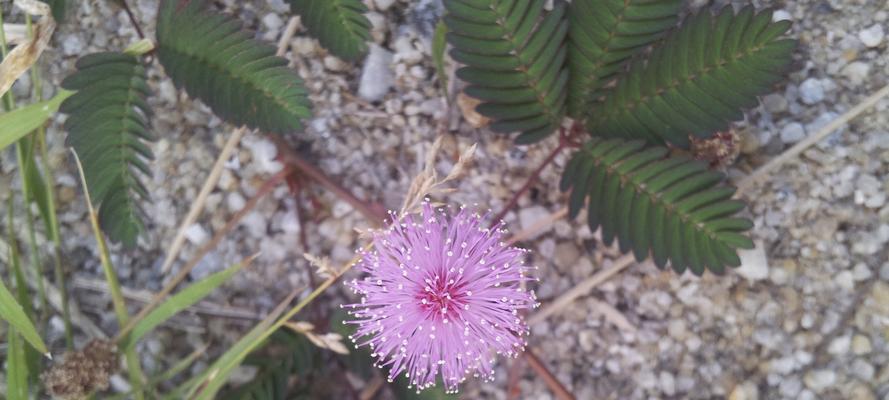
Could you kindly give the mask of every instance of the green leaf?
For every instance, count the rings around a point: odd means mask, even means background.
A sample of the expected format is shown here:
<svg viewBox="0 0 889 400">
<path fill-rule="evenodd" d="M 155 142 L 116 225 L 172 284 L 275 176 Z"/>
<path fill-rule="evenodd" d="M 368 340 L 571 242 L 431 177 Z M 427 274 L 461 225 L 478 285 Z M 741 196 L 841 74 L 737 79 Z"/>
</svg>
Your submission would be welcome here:
<svg viewBox="0 0 889 400">
<path fill-rule="evenodd" d="M 365 15 L 368 10 L 363 1 L 359 0 L 288 0 L 294 13 L 299 14 L 302 22 L 312 36 L 318 39 L 322 46 L 340 58 L 350 61 L 355 61 L 361 58 L 368 50 L 367 42 L 371 39 L 371 23 Z"/>
<path fill-rule="evenodd" d="M 447 37 L 452 46 L 451 57 L 466 66 L 457 71 L 457 76 L 469 83 L 465 93 L 482 101 L 475 111 L 492 119 L 491 129 L 496 132 L 509 133 L 518 131 L 522 133 L 517 139 L 517 143 L 531 143 L 543 139 L 559 127 L 565 112 L 567 71 L 564 67 L 566 56 L 565 38 L 568 26 L 564 20 L 565 8 L 560 2 L 550 13 L 544 10 L 545 0 L 445 0 L 444 4 L 448 12 L 444 20 L 449 30 Z"/>
<path fill-rule="evenodd" d="M 33 136 L 25 136 L 22 140 L 25 156 L 24 167 L 25 171 L 22 175 L 22 179 L 26 181 L 25 187 L 27 187 L 29 191 L 28 197 L 37 204 L 46 232 L 52 232 L 53 228 L 51 222 L 48 188 L 43 176 L 40 171 L 35 160 L 34 153 L 35 142 L 30 138 Z"/>
<path fill-rule="evenodd" d="M 44 2 L 46 2 L 51 8 L 52 13 L 55 20 L 60 24 L 64 21 L 66 17 L 67 7 L 66 0 L 48 0 Z"/>
<path fill-rule="evenodd" d="M 706 270 L 719 274 L 725 270 L 725 266 L 736 267 L 740 265 L 737 248 L 753 248 L 753 242 L 742 234 L 753 226 L 751 221 L 735 216 L 744 206 L 743 202 L 731 199 L 735 189 L 721 183 L 724 176 L 720 173 L 709 170 L 705 164 L 684 156 L 670 156 L 666 148 L 657 146 L 645 147 L 644 141 L 606 140 L 594 138 L 575 153 L 563 178 L 564 188 L 572 188 L 570 214 L 572 218 L 578 214 L 584 198 L 588 200 L 588 222 L 593 231 L 601 226 L 603 242 L 609 245 L 617 238 L 622 252 L 633 252 L 637 260 L 642 261 L 651 255 L 656 265 L 662 268 L 669 261 L 675 271 L 682 272 L 688 269 L 700 276 Z"/>
<path fill-rule="evenodd" d="M 191 285 L 172 296 L 148 314 L 133 327 L 128 339 L 128 344 L 135 344 L 146 334 L 183 310 L 198 302 L 219 286 L 228 281 L 234 274 L 243 269 L 246 264 L 239 263 L 224 270 L 213 274 Z"/>
<path fill-rule="evenodd" d="M 19 332 L 23 338 L 42 354 L 46 354 L 48 351 L 46 346 L 32 323 L 21 306 L 7 288 L 4 283 L 0 279 L 0 318 L 6 321 Z"/>
<path fill-rule="evenodd" d="M 669 143 L 682 147 L 689 146 L 689 134 L 704 138 L 726 128 L 730 122 L 743 118 L 742 109 L 756 106 L 757 96 L 770 92 L 771 85 L 782 79 L 791 62 L 791 54 L 796 45 L 794 40 L 779 38 L 791 26 L 788 21 L 772 22 L 772 13 L 768 11 L 755 14 L 752 7 L 746 7 L 735 16 L 729 6 L 716 16 L 704 12 L 688 18 L 682 27 L 672 32 L 662 45 L 656 47 L 647 59 L 633 62 L 629 72 L 622 77 L 604 101 L 594 105 L 588 116 L 586 127 L 594 136 L 617 137 L 646 140 L 651 143 Z"/>
<path fill-rule="evenodd" d="M 641 53 L 648 45 L 661 38 L 666 31 L 676 25 L 682 1 L 678 0 L 574 0 L 569 4 L 568 17 L 570 22 L 568 60 L 568 65 L 572 79 L 568 87 L 568 111 L 571 116 L 582 117 L 588 112 L 589 106 L 596 98 L 596 93 L 610 82 L 620 73 L 631 58 Z"/>
<path fill-rule="evenodd" d="M 253 39 L 251 34 L 241 29 L 239 21 L 207 9 L 205 0 L 162 0 L 157 23 L 157 55 L 166 72 L 178 87 L 184 87 L 188 94 L 203 101 L 218 115 L 234 125 L 245 125 L 267 132 L 283 134 L 303 130 L 301 120 L 310 116 L 310 104 L 302 81 L 296 72 L 287 67 L 288 60 L 275 56 L 275 48 Z"/>
<path fill-rule="evenodd" d="M 62 83 L 62 87 L 78 92 L 63 102 L 59 110 L 70 115 L 64 126 L 68 132 L 67 143 L 74 148 L 81 160 L 91 199 L 97 205 L 100 225 L 112 241 L 121 242 L 128 247 L 135 246 L 138 236 L 144 229 L 144 213 L 138 201 L 148 199 L 148 193 L 139 176 L 150 176 L 150 170 L 145 161 L 153 159 L 152 152 L 145 142 L 155 140 L 149 130 L 151 111 L 146 99 L 150 92 L 146 80 L 146 72 L 138 57 L 120 53 L 104 52 L 86 55 L 77 61 L 78 71 L 66 78 Z"/>
<path fill-rule="evenodd" d="M 34 103 L 24 107 L 0 115 L 0 150 L 16 142 L 45 123 L 59 108 L 60 104 L 67 98 L 73 94 L 73 92 L 63 90 L 51 99 L 45 101 Z"/>
</svg>

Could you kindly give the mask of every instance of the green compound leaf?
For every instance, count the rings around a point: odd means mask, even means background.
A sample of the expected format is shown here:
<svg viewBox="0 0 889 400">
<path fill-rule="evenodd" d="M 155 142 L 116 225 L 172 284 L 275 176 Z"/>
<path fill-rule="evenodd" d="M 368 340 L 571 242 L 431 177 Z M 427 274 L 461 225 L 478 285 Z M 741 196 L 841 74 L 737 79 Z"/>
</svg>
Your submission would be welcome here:
<svg viewBox="0 0 889 400">
<path fill-rule="evenodd" d="M 287 67 L 288 61 L 276 55 L 273 47 L 253 39 L 249 33 L 241 29 L 240 23 L 229 17 L 206 9 L 206 0 L 163 0 L 160 7 L 157 26 L 157 55 L 166 72 L 179 87 L 184 87 L 189 94 L 202 100 L 218 115 L 234 125 L 244 125 L 267 132 L 282 134 L 303 130 L 301 120 L 310 116 L 310 104 L 302 81 L 296 72 Z"/>
<path fill-rule="evenodd" d="M 682 147 L 689 147 L 689 135 L 705 138 L 728 127 L 729 122 L 743 118 L 742 109 L 757 105 L 757 97 L 770 91 L 771 85 L 782 79 L 791 62 L 791 53 L 796 45 L 795 41 L 779 38 L 791 27 L 788 21 L 772 22 L 772 14 L 769 10 L 755 15 L 752 7 L 746 7 L 736 15 L 727 7 L 714 17 L 708 11 L 688 18 L 682 27 L 671 33 L 662 45 L 656 47 L 648 59 L 633 62 L 629 72 L 618 81 L 617 85 L 602 102 L 594 105 L 588 116 L 586 127 L 594 136 L 642 139 L 652 143 L 669 143 Z"/>
<path fill-rule="evenodd" d="M 121 242 L 128 247 L 135 246 L 139 233 L 144 230 L 144 213 L 138 201 L 147 201 L 149 194 L 140 179 L 140 175 L 150 176 L 151 172 L 145 161 L 153 158 L 152 152 L 145 142 L 155 140 L 149 131 L 149 118 L 152 113 L 145 99 L 150 93 L 146 81 L 146 70 L 136 56 L 121 53 L 106 52 L 87 55 L 78 60 L 76 66 L 78 71 L 62 81 L 62 88 L 78 92 L 61 103 L 60 112 L 71 114 L 65 124 L 68 135 L 67 141 L 76 151 L 81 161 L 90 196 L 98 208 L 98 217 L 102 229 L 112 241 Z"/>
<path fill-rule="evenodd" d="M 448 12 L 444 19 L 448 29 L 447 39 L 453 48 L 450 54 L 454 60 L 467 65 L 457 71 L 457 76 L 470 84 L 465 93 L 482 101 L 476 111 L 492 119 L 491 129 L 500 133 L 522 132 L 516 141 L 520 143 L 532 143 L 545 138 L 559 127 L 565 114 L 567 70 L 564 66 L 566 58 L 565 38 L 569 26 L 564 19 L 565 8 L 562 3 L 549 12 L 544 11 L 545 0 L 445 0 L 444 4 Z"/>
<path fill-rule="evenodd" d="M 662 37 L 667 30 L 673 28 L 676 24 L 682 1 L 678 0 L 574 0 L 569 4 L 568 17 L 570 22 L 568 59 L 571 81 L 568 87 L 568 111 L 571 116 L 582 117 L 588 112 L 590 103 L 595 100 L 597 91 L 611 81 L 620 73 L 631 58 L 639 54 L 649 45 Z"/>
<path fill-rule="evenodd" d="M 302 22 L 312 36 L 319 40 L 322 46 L 337 56 L 348 61 L 355 61 L 361 58 L 368 50 L 367 42 L 371 39 L 371 23 L 365 15 L 368 10 L 363 1 L 357 0 L 288 0 L 294 13 L 299 14 Z"/>
<path fill-rule="evenodd" d="M 588 198 L 588 224 L 593 231 L 601 226 L 603 242 L 610 245 L 617 237 L 622 252 L 633 252 L 637 260 L 642 261 L 651 254 L 656 265 L 662 268 L 669 262 L 679 274 L 687 269 L 700 276 L 706 270 L 719 274 L 725 270 L 725 266 L 736 267 L 741 264 L 736 250 L 753 248 L 752 240 L 742 234 L 753 226 L 752 221 L 734 216 L 746 206 L 743 202 L 731 199 L 735 189 L 721 183 L 724 177 L 721 173 L 708 170 L 705 164 L 684 156 L 670 156 L 667 149 L 659 146 L 645 147 L 644 141 L 606 140 L 594 138 L 569 160 L 563 175 L 561 185 L 563 190 L 572 189 L 569 202 L 569 214 L 575 218 Z"/>
</svg>

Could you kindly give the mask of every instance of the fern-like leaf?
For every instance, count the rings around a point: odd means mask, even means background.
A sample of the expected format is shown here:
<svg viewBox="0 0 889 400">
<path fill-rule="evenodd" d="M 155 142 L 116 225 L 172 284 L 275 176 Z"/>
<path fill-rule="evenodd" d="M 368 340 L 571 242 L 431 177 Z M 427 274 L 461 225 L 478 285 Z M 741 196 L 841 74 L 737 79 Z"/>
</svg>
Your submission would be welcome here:
<svg viewBox="0 0 889 400">
<path fill-rule="evenodd" d="M 520 143 L 531 143 L 542 139 L 558 128 L 564 115 L 568 72 L 564 65 L 566 57 L 565 39 L 568 26 L 564 19 L 565 7 L 561 3 L 548 13 L 544 11 L 545 0 L 445 0 L 444 4 L 448 12 L 444 20 L 449 30 L 447 37 L 453 48 L 450 54 L 453 59 L 466 65 L 457 72 L 457 76 L 470 84 L 466 89 L 467 94 L 482 101 L 476 111 L 494 120 L 490 129 L 501 133 L 522 132 L 516 141 Z"/>
<path fill-rule="evenodd" d="M 289 0 L 291 10 L 301 16 L 301 20 L 312 36 L 318 39 L 321 45 L 337 56 L 345 60 L 354 61 L 366 54 L 368 48 L 367 43 L 371 38 L 370 30 L 372 25 L 365 14 L 368 10 L 365 4 L 360 0 Z"/>
<path fill-rule="evenodd" d="M 591 110 L 586 127 L 593 135 L 645 140 L 654 143 L 668 142 L 681 147 L 688 147 L 690 134 L 703 138 L 710 136 L 713 132 L 727 128 L 729 122 L 742 118 L 742 109 L 757 105 L 757 96 L 768 92 L 772 84 L 780 80 L 791 62 L 791 53 L 795 46 L 795 41 L 779 38 L 791 26 L 788 21 L 772 22 L 772 13 L 768 11 L 755 14 L 752 7 L 746 7 L 736 15 L 727 7 L 715 17 L 706 11 L 692 17 L 678 29 L 669 35 L 664 44 L 657 47 L 646 61 L 634 62 L 629 73 L 623 76 L 605 101 Z"/>
<path fill-rule="evenodd" d="M 574 0 L 569 4 L 568 14 L 570 25 L 569 34 L 568 65 L 572 79 L 568 89 L 568 113 L 575 117 L 583 117 L 587 111 L 596 91 L 604 86 L 616 76 L 625 65 L 628 60 L 656 40 L 662 37 L 665 31 L 675 26 L 682 1 L 678 0 Z"/>
<path fill-rule="evenodd" d="M 75 150 L 80 158 L 91 198 L 99 208 L 98 216 L 103 231 L 114 241 L 119 241 L 130 247 L 135 245 L 138 234 L 144 230 L 143 218 L 144 213 L 138 201 L 148 199 L 148 193 L 140 180 L 140 175 L 151 175 L 145 160 L 153 159 L 151 150 L 144 142 L 154 140 L 148 129 L 148 119 L 151 113 L 146 101 L 149 91 L 146 82 L 146 72 L 138 57 L 120 53 L 105 52 L 87 55 L 78 60 L 76 64 L 78 71 L 65 79 L 61 85 L 64 89 L 78 91 L 61 104 L 60 111 L 70 115 L 65 124 L 68 133 L 67 141 Z"/>
<path fill-rule="evenodd" d="M 668 156 L 668 149 L 658 146 L 645 148 L 645 141 L 615 139 L 605 140 L 593 137 L 569 162 L 564 172 L 561 185 L 563 190 L 572 189 L 569 202 L 569 213 L 574 218 L 583 206 L 584 200 L 588 199 L 588 222 L 593 231 L 601 225 L 603 241 L 608 244 L 618 237 L 621 251 L 626 252 L 632 250 L 637 260 L 642 261 L 651 254 L 656 265 L 663 268 L 669 260 L 674 270 L 680 273 L 687 269 L 700 276 L 706 268 L 715 273 L 722 273 L 726 265 L 733 267 L 740 266 L 740 260 L 736 252 L 738 248 L 752 248 L 753 243 L 742 233 L 753 226 L 749 220 L 733 216 L 745 206 L 743 202 L 731 199 L 735 189 L 720 183 L 724 175 L 708 169 L 705 164 L 684 156 Z"/>
<path fill-rule="evenodd" d="M 288 133 L 303 129 L 301 119 L 308 117 L 310 104 L 302 81 L 295 71 L 287 68 L 288 61 L 276 55 L 273 47 L 253 39 L 233 18 L 206 9 L 206 0 L 162 0 L 158 16 L 157 31 L 157 55 L 167 73 L 179 87 L 184 87 L 189 94 L 202 100 L 216 113 L 228 122 L 275 133 Z"/>
</svg>

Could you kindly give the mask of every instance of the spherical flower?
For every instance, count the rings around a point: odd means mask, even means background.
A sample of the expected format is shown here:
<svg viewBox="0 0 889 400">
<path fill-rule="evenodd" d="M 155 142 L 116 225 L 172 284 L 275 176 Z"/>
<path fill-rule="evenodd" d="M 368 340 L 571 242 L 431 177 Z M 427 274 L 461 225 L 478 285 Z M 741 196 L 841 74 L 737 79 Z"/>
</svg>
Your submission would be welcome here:
<svg viewBox="0 0 889 400">
<path fill-rule="evenodd" d="M 452 218 L 446 209 L 436 209 L 424 202 L 421 215 L 409 215 L 374 235 L 374 251 L 364 252 L 358 266 L 367 276 L 347 283 L 361 298 L 359 304 L 346 305 L 354 319 L 346 322 L 357 324 L 357 332 L 350 338 L 359 346 L 368 345 L 379 366 L 389 368 L 389 381 L 403 373 L 419 391 L 435 385 L 438 375 L 448 391 L 454 392 L 468 374 L 492 380 L 496 353 L 515 358 L 527 344 L 523 336 L 530 332 L 519 311 L 538 306 L 534 294 L 522 288 L 522 282 L 537 280 L 525 274 L 531 269 L 523 261 L 525 250 L 507 246 L 502 240 L 503 231 L 499 225 L 491 229 L 482 227 L 484 217 L 463 208 Z"/>
</svg>

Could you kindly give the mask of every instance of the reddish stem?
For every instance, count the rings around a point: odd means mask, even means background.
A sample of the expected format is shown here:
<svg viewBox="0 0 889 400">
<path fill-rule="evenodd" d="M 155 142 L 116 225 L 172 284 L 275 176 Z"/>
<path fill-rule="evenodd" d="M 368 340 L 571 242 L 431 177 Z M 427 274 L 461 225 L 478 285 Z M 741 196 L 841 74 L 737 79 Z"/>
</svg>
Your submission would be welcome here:
<svg viewBox="0 0 889 400">
<path fill-rule="evenodd" d="M 140 39 L 144 39 L 145 37 L 142 30 L 140 26 L 136 20 L 130 8 L 125 0 L 120 0 L 119 2 L 122 7 L 127 15 L 130 21 L 137 33 Z"/>
<path fill-rule="evenodd" d="M 527 348 L 524 353 L 524 357 L 533 370 L 540 375 L 548 387 L 556 396 L 559 400 L 576 400 L 575 396 L 568 391 L 559 381 L 546 367 L 543 363 L 534 353 L 530 348 Z"/>
<path fill-rule="evenodd" d="M 496 215 L 492 222 L 492 226 L 498 224 L 506 215 L 510 211 L 515 208 L 520 197 L 531 188 L 545 168 L 554 161 L 555 157 L 567 146 L 564 142 L 560 142 L 560 143 L 533 172 L 522 187 L 516 192 L 501 212 Z"/>
<path fill-rule="evenodd" d="M 372 204 L 358 198 L 325 174 L 315 166 L 298 156 L 281 137 L 270 135 L 270 139 L 276 143 L 281 160 L 297 169 L 320 185 L 351 205 L 355 209 L 365 216 L 369 220 L 377 226 L 381 225 L 387 217 L 386 210 L 378 204 Z"/>
</svg>

